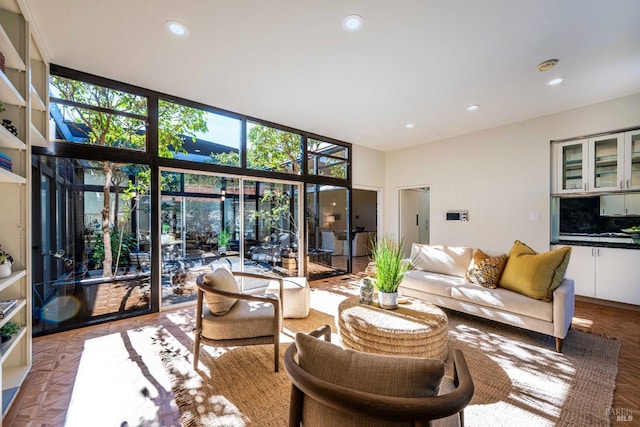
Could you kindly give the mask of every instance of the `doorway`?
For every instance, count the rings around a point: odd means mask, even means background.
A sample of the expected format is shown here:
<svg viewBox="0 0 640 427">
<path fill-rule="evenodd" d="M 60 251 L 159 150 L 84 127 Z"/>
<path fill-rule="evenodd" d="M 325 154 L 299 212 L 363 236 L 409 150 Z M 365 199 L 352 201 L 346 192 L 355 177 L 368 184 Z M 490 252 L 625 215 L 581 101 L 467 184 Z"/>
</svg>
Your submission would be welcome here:
<svg viewBox="0 0 640 427">
<path fill-rule="evenodd" d="M 404 239 L 405 245 L 405 256 L 410 256 L 411 244 L 414 243 L 430 244 L 430 188 L 427 186 L 399 189 L 400 210 L 399 235 Z"/>
</svg>

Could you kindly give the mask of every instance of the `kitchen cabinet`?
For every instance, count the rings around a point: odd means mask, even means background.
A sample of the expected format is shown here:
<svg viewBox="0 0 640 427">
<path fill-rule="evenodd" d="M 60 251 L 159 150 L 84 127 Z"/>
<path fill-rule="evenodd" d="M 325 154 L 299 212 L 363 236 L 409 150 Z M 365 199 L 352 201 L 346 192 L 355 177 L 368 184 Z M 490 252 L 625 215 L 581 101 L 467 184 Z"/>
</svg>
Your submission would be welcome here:
<svg viewBox="0 0 640 427">
<path fill-rule="evenodd" d="M 625 132 L 625 166 L 624 187 L 629 190 L 634 189 L 640 189 L 640 130 L 633 131 Z"/>
<path fill-rule="evenodd" d="M 617 133 L 593 138 L 589 138 L 588 143 L 589 153 L 588 157 L 589 161 L 589 177 L 587 185 L 587 191 L 613 191 L 623 189 L 622 183 L 624 174 L 624 133 Z"/>
<path fill-rule="evenodd" d="M 611 248 L 596 248 L 596 274 L 595 278 L 596 286 L 596 298 L 632 304 L 640 305 L 640 283 L 637 278 L 640 277 L 640 250 L 635 250 Z"/>
<path fill-rule="evenodd" d="M 640 130 L 621 132 L 564 142 L 556 143 L 553 155 L 553 187 L 552 191 L 558 194 L 569 193 L 594 192 L 610 192 L 640 189 Z"/>
<path fill-rule="evenodd" d="M 640 215 L 640 193 L 634 193 L 630 194 L 609 194 L 600 196 L 600 215 L 606 216 L 627 215 L 629 216 L 634 215 Z"/>
<path fill-rule="evenodd" d="M 577 140 L 561 143 L 556 145 L 556 185 L 555 191 L 558 193 L 570 193 L 587 191 L 587 180 L 589 175 L 588 168 L 588 139 Z"/>
<path fill-rule="evenodd" d="M 571 246 L 572 250 L 569 264 L 567 269 L 566 276 L 575 279 L 575 293 L 578 295 L 619 302 L 631 304 L 640 305 L 640 283 L 637 278 L 640 277 L 640 250 L 584 246 Z"/>
<path fill-rule="evenodd" d="M 575 294 L 583 296 L 592 297 L 596 297 L 595 282 L 595 248 L 586 246 L 572 246 L 570 260 L 565 275 L 570 278 L 574 279 L 575 287 Z M 559 245 L 558 247 L 563 247 Z"/>
<path fill-rule="evenodd" d="M 0 51 L 5 57 L 5 71 L 0 70 L 0 101 L 5 109 L 0 114 L 0 119 L 9 120 L 17 130 L 17 136 L 4 127 L 0 127 L 0 152 L 11 159 L 11 168 L 0 168 L 0 199 L 2 203 L 3 227 L 0 227 L 0 246 L 14 258 L 11 275 L 0 280 L 0 300 L 16 300 L 17 304 L 0 319 L 0 327 L 10 322 L 16 323 L 21 329 L 8 341 L 0 344 L 0 387 L 2 391 L 2 416 L 6 414 L 32 366 L 32 323 L 31 254 L 31 147 L 37 139 L 41 143 L 48 138 L 48 81 L 49 67 L 36 36 L 32 33 L 26 5 L 23 0 L 0 0 Z"/>
</svg>

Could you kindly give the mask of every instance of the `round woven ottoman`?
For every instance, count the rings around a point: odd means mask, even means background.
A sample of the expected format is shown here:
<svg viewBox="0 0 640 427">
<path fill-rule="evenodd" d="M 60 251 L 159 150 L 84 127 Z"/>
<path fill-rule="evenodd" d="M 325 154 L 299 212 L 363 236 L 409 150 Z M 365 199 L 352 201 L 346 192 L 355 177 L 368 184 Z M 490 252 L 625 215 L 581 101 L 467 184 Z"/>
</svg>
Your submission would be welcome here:
<svg viewBox="0 0 640 427">
<path fill-rule="evenodd" d="M 337 325 L 344 348 L 370 353 L 429 358 L 436 358 L 444 361 L 447 357 L 448 349 L 448 320 L 446 314 L 439 308 L 434 305 L 413 299 L 409 304 L 400 305 L 398 309 L 392 310 L 381 309 L 376 305 L 364 305 L 359 303 L 359 298 L 351 297 L 341 302 L 338 308 Z"/>
</svg>

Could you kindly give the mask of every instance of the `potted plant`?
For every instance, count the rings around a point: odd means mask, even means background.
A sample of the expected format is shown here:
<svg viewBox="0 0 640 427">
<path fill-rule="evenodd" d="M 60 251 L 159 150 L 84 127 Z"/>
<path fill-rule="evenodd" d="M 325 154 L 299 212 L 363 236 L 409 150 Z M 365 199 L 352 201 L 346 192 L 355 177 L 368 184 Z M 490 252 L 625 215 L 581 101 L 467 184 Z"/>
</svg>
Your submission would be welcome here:
<svg viewBox="0 0 640 427">
<path fill-rule="evenodd" d="M 231 239 L 231 234 L 229 230 L 225 228 L 220 231 L 220 232 L 218 236 L 218 253 L 222 255 L 226 253 L 227 246 L 229 242 Z"/>
<path fill-rule="evenodd" d="M 8 322 L 0 328 L 0 341 L 3 343 L 11 339 L 11 336 L 19 332 L 20 328 L 21 327 L 17 324 L 13 322 Z"/>
<path fill-rule="evenodd" d="M 13 261 L 13 259 L 10 254 L 0 248 L 0 278 L 5 278 L 11 276 L 11 268 Z"/>
<path fill-rule="evenodd" d="M 397 309 L 398 286 L 406 274 L 411 268 L 411 262 L 402 258 L 404 245 L 402 240 L 397 241 L 390 237 L 383 237 L 378 240 L 373 248 L 372 257 L 375 265 L 376 275 L 375 284 L 378 290 L 378 301 L 381 308 L 390 309 Z"/>
</svg>

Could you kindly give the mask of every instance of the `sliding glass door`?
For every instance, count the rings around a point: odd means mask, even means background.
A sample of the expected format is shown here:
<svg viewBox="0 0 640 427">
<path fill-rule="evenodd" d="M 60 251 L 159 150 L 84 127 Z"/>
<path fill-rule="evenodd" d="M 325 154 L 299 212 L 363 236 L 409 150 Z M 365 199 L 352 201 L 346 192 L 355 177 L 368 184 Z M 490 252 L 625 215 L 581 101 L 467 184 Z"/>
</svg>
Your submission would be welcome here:
<svg viewBox="0 0 640 427">
<path fill-rule="evenodd" d="M 160 218 L 161 227 L 162 307 L 193 302 L 196 297 L 195 281 L 198 275 L 211 271 L 219 266 L 225 266 L 234 271 L 243 271 L 283 277 L 298 275 L 299 219 L 299 184 L 174 171 L 163 171 L 161 175 L 162 184 Z M 243 284 L 246 290 L 252 286 L 248 281 Z"/>
<path fill-rule="evenodd" d="M 329 276 L 344 274 L 350 270 L 349 266 L 351 258 L 351 238 L 348 205 L 348 188 L 316 184 L 306 186 L 307 210 L 308 276 L 311 280 Z"/>
</svg>

